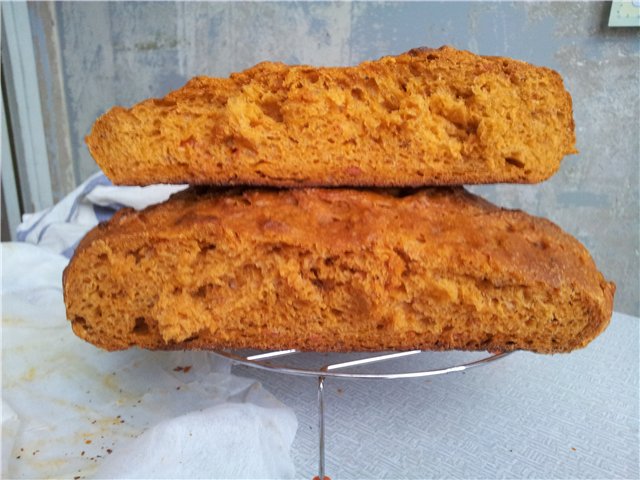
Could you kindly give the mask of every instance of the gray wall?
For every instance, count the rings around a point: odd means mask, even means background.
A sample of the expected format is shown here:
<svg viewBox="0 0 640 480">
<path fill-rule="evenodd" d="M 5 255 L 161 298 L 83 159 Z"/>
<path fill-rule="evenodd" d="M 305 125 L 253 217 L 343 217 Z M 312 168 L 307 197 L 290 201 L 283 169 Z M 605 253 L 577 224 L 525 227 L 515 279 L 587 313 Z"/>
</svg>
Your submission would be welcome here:
<svg viewBox="0 0 640 480">
<path fill-rule="evenodd" d="M 559 70 L 572 94 L 580 154 L 566 158 L 558 174 L 543 184 L 531 186 L 502 185 L 472 188 L 498 204 L 550 218 L 583 242 L 590 250 L 603 273 L 618 284 L 615 309 L 639 316 L 639 162 L 640 78 L 639 33 L 637 28 L 608 29 L 609 3 L 283 3 L 62 3 L 29 5 L 36 49 L 41 63 L 41 92 L 43 97 L 54 192 L 57 199 L 97 169 L 82 141 L 96 117 L 115 104 L 130 105 L 150 96 L 162 96 L 196 74 L 224 76 L 264 60 L 321 65 L 347 65 L 420 46 L 438 46 L 448 44 L 482 54 L 510 56 Z"/>
</svg>

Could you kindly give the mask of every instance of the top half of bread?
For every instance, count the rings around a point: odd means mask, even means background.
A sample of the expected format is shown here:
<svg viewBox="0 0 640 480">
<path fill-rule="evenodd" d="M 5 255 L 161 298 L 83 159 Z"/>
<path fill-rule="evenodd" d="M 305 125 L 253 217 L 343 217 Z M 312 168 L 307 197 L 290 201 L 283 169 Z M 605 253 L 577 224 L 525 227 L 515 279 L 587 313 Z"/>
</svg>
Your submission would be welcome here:
<svg viewBox="0 0 640 480">
<path fill-rule="evenodd" d="M 155 183 L 236 184 L 278 186 L 406 186 L 511 182 L 530 183 L 542 181 L 556 172 L 564 155 L 576 152 L 571 99 L 558 72 L 502 57 L 485 57 L 447 47 L 436 49 L 415 49 L 396 57 L 391 56 L 349 67 L 288 66 L 280 63 L 265 62 L 228 78 L 197 77 L 164 98 L 146 100 L 130 108 L 115 107 L 98 119 L 86 140 L 94 159 L 114 183 L 138 185 Z"/>
</svg>

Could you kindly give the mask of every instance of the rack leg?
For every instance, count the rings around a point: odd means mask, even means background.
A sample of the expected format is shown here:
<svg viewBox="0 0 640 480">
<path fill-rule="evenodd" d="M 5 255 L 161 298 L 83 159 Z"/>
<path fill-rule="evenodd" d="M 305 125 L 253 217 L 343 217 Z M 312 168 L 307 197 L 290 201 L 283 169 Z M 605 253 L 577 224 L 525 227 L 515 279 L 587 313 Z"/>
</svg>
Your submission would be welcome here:
<svg viewBox="0 0 640 480">
<path fill-rule="evenodd" d="M 319 438 L 319 473 L 317 479 L 320 480 L 325 480 L 325 443 L 324 420 L 324 377 L 320 376 L 318 379 L 318 416 Z"/>
</svg>

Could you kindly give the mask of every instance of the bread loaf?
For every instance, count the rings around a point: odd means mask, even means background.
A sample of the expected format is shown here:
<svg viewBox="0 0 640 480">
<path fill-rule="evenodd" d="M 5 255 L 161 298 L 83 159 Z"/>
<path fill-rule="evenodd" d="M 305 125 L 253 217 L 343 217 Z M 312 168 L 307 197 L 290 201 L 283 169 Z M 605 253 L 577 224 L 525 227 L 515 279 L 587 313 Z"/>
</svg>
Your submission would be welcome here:
<svg viewBox="0 0 640 480">
<path fill-rule="evenodd" d="M 584 246 L 549 221 L 494 206 L 460 188 L 376 191 L 339 189 L 248 190 L 192 188 L 144 211 L 122 210 L 109 222 L 95 228 L 84 238 L 64 274 L 64 295 L 68 316 L 77 335 L 103 349 L 116 350 L 136 346 L 152 349 L 202 349 L 243 348 L 333 351 L 406 349 L 527 350 L 544 353 L 566 352 L 586 345 L 608 325 L 615 286 L 601 276 Z"/>
<path fill-rule="evenodd" d="M 447 47 L 436 49 L 415 49 L 401 55 L 363 63 L 354 67 L 332 68 L 295 66 L 266 62 L 227 78 L 197 77 L 164 98 L 146 100 L 131 108 L 116 107 L 97 120 L 86 140 L 91 153 L 106 175 L 116 184 L 141 185 L 156 183 L 286 186 L 413 186 L 508 182 L 533 183 L 549 178 L 558 168 L 564 155 L 576 152 L 571 98 L 557 72 L 502 57 L 484 57 Z"/>
</svg>

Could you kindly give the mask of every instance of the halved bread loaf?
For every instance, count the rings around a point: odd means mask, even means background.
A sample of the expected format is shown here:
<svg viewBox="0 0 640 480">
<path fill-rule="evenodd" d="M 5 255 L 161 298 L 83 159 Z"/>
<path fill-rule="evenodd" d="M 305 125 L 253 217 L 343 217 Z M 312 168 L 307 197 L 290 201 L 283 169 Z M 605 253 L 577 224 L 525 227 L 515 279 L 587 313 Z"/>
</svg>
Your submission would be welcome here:
<svg viewBox="0 0 640 480">
<path fill-rule="evenodd" d="M 256 190 L 192 188 L 144 211 L 122 210 L 109 222 L 93 229 L 82 241 L 64 275 L 64 294 L 68 317 L 77 335 L 109 351 L 136 346 L 152 349 L 196 349 L 244 348 L 334 351 L 404 349 L 529 350 L 545 353 L 566 352 L 586 345 L 608 325 L 615 287 L 601 276 L 584 246 L 547 220 L 496 207 L 462 189 L 436 188 L 412 191 L 324 189 Z"/>
<path fill-rule="evenodd" d="M 192 184 L 288 186 L 412 186 L 507 182 L 532 183 L 549 178 L 558 168 L 564 155 L 576 152 L 571 98 L 557 72 L 502 57 L 484 57 L 447 47 L 436 49 L 419 49 L 352 67 L 334 68 L 295 66 L 266 62 L 227 78 L 197 77 L 162 99 L 150 99 L 128 109 L 117 106 L 97 120 L 86 141 L 94 159 L 115 184 L 187 183 Z"/>
</svg>

